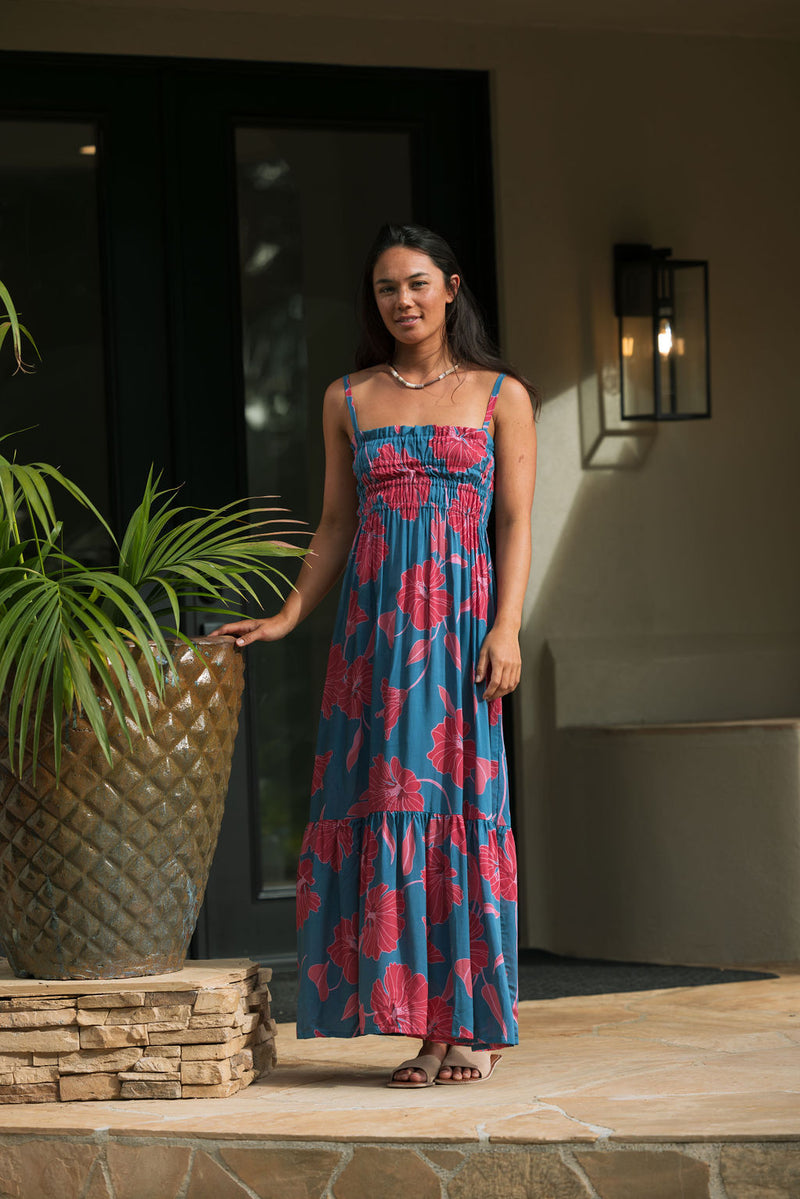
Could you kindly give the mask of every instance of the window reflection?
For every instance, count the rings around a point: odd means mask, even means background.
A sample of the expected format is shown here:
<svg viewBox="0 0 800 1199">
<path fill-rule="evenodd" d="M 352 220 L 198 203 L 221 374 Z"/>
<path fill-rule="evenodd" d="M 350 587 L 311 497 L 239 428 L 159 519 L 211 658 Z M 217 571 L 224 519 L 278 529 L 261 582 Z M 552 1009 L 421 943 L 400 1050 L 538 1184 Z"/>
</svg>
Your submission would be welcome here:
<svg viewBox="0 0 800 1199">
<path fill-rule="evenodd" d="M 0 120 L 0 274 L 43 355 L 33 374 L 13 377 L 13 357 L 8 353 L 0 354 L 0 433 L 29 430 L 4 445 L 15 447 L 22 461 L 43 460 L 58 466 L 84 489 L 105 515 L 110 515 L 109 477 L 99 253 L 97 186 L 97 131 L 91 123 Z M 81 508 L 58 495 L 57 504 L 68 534 L 67 551 L 87 561 L 105 561 L 109 550 L 91 518 Z"/>
<path fill-rule="evenodd" d="M 327 383 L 351 368 L 356 338 L 355 299 L 361 263 L 378 227 L 388 219 L 403 222 L 411 219 L 409 137 L 404 133 L 295 129 L 238 128 L 236 138 L 244 397 L 249 494 L 278 495 L 293 515 L 314 525 L 320 513 L 324 467 L 320 403 Z M 252 715 L 251 737 L 260 853 L 260 888 L 265 895 L 292 888 L 303 829 L 306 823 L 320 698 L 336 602 L 334 594 L 288 638 L 249 656 L 248 668 Z M 265 609 L 272 612 L 277 604 L 266 597 Z"/>
</svg>

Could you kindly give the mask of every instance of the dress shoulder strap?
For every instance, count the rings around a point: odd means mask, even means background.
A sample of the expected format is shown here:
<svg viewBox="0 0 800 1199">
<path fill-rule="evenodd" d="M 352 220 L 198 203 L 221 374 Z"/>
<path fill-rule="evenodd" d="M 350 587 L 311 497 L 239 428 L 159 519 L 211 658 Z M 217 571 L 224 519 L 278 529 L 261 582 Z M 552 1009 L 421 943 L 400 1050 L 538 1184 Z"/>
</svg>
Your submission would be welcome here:
<svg viewBox="0 0 800 1199">
<path fill-rule="evenodd" d="M 491 419 L 502 383 L 505 377 L 505 373 L 501 373 L 497 378 L 494 384 L 487 406 L 483 427 L 484 431 L 488 431 L 489 423 Z"/>
<path fill-rule="evenodd" d="M 361 436 L 354 405 L 349 374 L 343 377 L 346 401 L 355 437 L 355 441 L 358 442 Z"/>
</svg>

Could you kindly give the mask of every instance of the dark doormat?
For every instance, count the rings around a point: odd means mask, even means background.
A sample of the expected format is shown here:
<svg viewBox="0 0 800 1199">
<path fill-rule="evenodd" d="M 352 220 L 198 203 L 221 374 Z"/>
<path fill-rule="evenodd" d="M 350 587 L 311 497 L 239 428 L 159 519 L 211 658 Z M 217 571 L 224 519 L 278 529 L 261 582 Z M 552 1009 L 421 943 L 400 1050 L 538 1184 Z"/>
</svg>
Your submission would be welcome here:
<svg viewBox="0 0 800 1199">
<path fill-rule="evenodd" d="M 520 1000 L 535 1000 L 647 990 L 688 987 L 774 978 L 779 976 L 772 973 L 710 967 L 633 963 L 563 957 L 542 950 L 520 950 L 519 961 Z"/>
<path fill-rule="evenodd" d="M 773 978 L 778 976 L 772 973 L 705 967 L 626 963 L 564 957 L 544 951 L 527 949 L 520 952 L 519 963 L 520 1000 L 536 1000 L 697 986 Z M 295 969 L 276 968 L 270 986 L 272 997 L 272 1016 L 280 1023 L 294 1023 L 296 1016 L 297 973 Z"/>
</svg>

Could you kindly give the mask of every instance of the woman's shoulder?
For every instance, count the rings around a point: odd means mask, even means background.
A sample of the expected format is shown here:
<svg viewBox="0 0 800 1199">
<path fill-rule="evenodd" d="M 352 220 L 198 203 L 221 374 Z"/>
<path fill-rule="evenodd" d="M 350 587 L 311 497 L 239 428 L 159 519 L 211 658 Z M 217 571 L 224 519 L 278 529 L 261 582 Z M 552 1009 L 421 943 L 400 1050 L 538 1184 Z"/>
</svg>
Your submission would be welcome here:
<svg viewBox="0 0 800 1199">
<path fill-rule="evenodd" d="M 379 365 L 356 371 L 350 372 L 333 380 L 328 386 L 325 393 L 326 397 L 337 398 L 344 400 L 346 386 L 349 382 L 351 391 L 356 389 L 377 375 L 385 372 L 385 367 Z"/>
<path fill-rule="evenodd" d="M 526 387 L 514 375 L 502 370 L 472 364 L 467 369 L 470 386 L 475 392 L 489 396 L 495 389 L 497 393 L 496 405 L 502 408 L 511 405 L 530 404 L 530 396 Z"/>
<path fill-rule="evenodd" d="M 378 364 L 367 368 L 350 373 L 348 377 L 350 382 L 351 389 L 356 389 L 378 376 L 387 374 L 386 366 L 383 364 Z"/>
<path fill-rule="evenodd" d="M 531 399 L 530 394 L 526 386 L 518 379 L 510 374 L 503 374 L 502 381 L 498 394 L 498 398 L 503 397 L 505 401 L 510 401 L 518 404 L 523 403 L 530 405 Z"/>
<path fill-rule="evenodd" d="M 518 431 L 532 427 L 535 421 L 535 408 L 533 398 L 527 387 L 517 378 L 512 375 L 505 375 L 498 393 L 494 413 L 496 425 L 512 427 Z"/>
</svg>

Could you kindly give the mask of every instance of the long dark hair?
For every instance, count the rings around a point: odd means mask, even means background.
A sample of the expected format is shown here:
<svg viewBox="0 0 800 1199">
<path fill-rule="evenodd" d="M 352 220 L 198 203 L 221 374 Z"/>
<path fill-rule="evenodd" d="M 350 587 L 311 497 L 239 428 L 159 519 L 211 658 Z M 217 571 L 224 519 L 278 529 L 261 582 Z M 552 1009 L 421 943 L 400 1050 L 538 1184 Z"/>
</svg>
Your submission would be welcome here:
<svg viewBox="0 0 800 1199">
<path fill-rule="evenodd" d="M 422 226 L 385 224 L 380 230 L 367 256 L 361 281 L 358 306 L 361 328 L 361 334 L 355 357 L 355 367 L 359 370 L 391 361 L 394 351 L 394 339 L 381 318 L 374 295 L 373 274 L 377 260 L 386 251 L 399 245 L 425 253 L 443 274 L 447 283 L 453 275 L 459 275 L 461 282 L 455 297 L 448 305 L 443 335 L 450 354 L 455 362 L 477 366 L 516 378 L 528 391 L 538 414 L 540 398 L 536 388 L 523 376 L 499 356 L 486 331 L 484 320 L 477 302 L 466 284 L 453 250 L 440 235 Z"/>
</svg>

